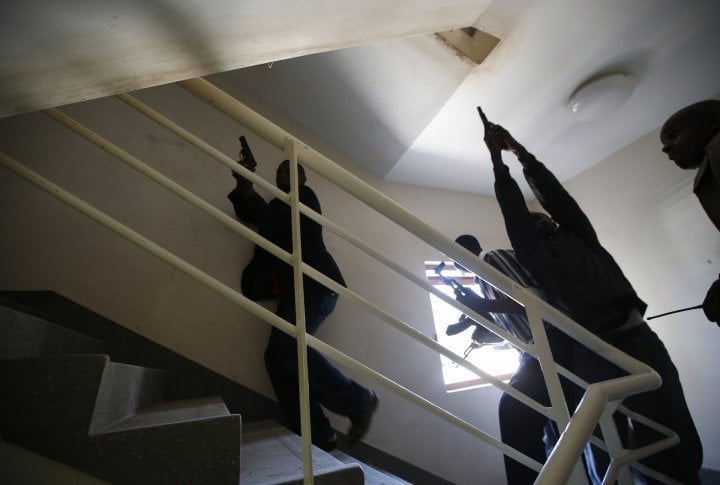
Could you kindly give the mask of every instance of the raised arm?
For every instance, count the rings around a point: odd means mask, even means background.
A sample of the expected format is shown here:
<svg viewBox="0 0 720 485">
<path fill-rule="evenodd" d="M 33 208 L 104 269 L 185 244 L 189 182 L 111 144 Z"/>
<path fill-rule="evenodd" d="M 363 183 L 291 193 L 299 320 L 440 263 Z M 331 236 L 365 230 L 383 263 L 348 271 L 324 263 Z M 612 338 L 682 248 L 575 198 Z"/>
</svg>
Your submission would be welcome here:
<svg viewBox="0 0 720 485">
<path fill-rule="evenodd" d="M 232 171 L 232 175 L 236 182 L 236 187 L 227 196 L 233 205 L 237 218 L 247 223 L 259 226 L 263 221 L 267 219 L 268 208 L 268 204 L 255 190 L 251 181 L 240 175 Z M 241 150 L 239 163 L 248 169 L 254 172 L 256 165 L 254 157 L 245 155 Z"/>
<path fill-rule="evenodd" d="M 575 200 L 565 189 L 553 174 L 540 162 L 502 126 L 490 122 L 482 115 L 485 128 L 485 141 L 490 152 L 496 177 L 496 195 L 498 181 L 503 185 L 502 195 L 505 199 L 518 197 L 509 185 L 516 185 L 510 176 L 507 168 L 503 163 L 501 154 L 503 150 L 512 152 L 522 164 L 525 177 L 533 192 L 540 203 L 555 221 L 566 230 L 570 231 L 591 245 L 600 246 L 597 236 L 589 220 Z M 506 200 L 506 204 L 511 204 Z"/>
<path fill-rule="evenodd" d="M 575 200 L 543 163 L 539 162 L 532 154 L 526 152 L 525 156 L 519 159 L 523 166 L 523 170 L 526 180 L 540 203 L 556 222 L 566 230 L 570 231 L 591 246 L 601 246 L 596 233 L 589 219 Z"/>
<path fill-rule="evenodd" d="M 502 157 L 502 151 L 509 149 L 503 128 L 484 119 L 485 131 L 484 139 L 490 153 L 495 177 L 495 192 L 505 223 L 508 236 L 519 260 L 527 267 L 531 268 L 534 260 L 532 256 L 537 250 L 539 241 L 521 190 L 510 174 L 509 169 L 504 163 Z"/>
</svg>

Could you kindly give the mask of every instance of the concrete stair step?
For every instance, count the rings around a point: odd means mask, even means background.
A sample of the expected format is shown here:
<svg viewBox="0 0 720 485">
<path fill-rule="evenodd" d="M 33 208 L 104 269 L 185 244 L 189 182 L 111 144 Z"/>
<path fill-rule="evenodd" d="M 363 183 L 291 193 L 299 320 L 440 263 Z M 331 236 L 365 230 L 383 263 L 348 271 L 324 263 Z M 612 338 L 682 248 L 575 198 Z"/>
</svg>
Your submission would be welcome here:
<svg viewBox="0 0 720 485">
<path fill-rule="evenodd" d="M 160 422 L 164 419 L 152 419 L 152 425 L 143 427 L 125 427 L 121 425 L 109 432 L 94 435 L 89 438 L 86 460 L 82 468 L 95 476 L 117 485 L 129 485 L 167 483 L 229 484 L 238 485 L 240 478 L 241 435 L 241 416 L 236 414 L 226 414 L 220 416 L 197 418 L 188 421 Z M 203 413 L 190 413 L 197 416 Z"/>
<path fill-rule="evenodd" d="M 163 400 L 165 377 L 165 371 L 135 365 L 125 364 L 108 361 L 105 367 L 98 392 L 89 433 L 97 433 L 134 415 L 141 409 Z"/>
<path fill-rule="evenodd" d="M 46 321 L 38 317 L 27 314 L 18 309 L 3 305 L 8 304 L 6 299 L 0 298 L 0 343 L 0 358 L 26 358 L 47 355 L 92 354 L 101 354 L 106 353 L 108 347 L 104 342 Z"/>
<path fill-rule="evenodd" d="M 340 462 L 348 464 L 357 464 L 361 466 L 363 470 L 365 478 L 364 485 L 411 485 L 411 483 L 368 464 L 360 461 L 342 451 L 336 449 L 329 453 Z"/>
<path fill-rule="evenodd" d="M 140 409 L 132 416 L 102 431 L 104 433 L 109 433 L 133 429 L 142 428 L 199 420 L 230 415 L 227 407 L 220 397 L 214 396 L 212 397 L 190 399 L 178 401 L 160 402 Z"/>
<path fill-rule="evenodd" d="M 110 362 L 108 355 L 79 355 L 0 360 L 0 436 L 16 444 L 115 484 L 162 483 L 189 483 L 238 484 L 239 478 L 241 429 L 240 415 L 231 415 L 220 398 L 193 399 L 179 402 L 161 402 L 164 373 L 156 369 Z"/>
<path fill-rule="evenodd" d="M 166 377 L 162 370 L 115 362 L 105 353 L 106 344 L 76 331 L 48 322 L 44 313 L 39 317 L 24 313 L 17 304 L 6 305 L 0 296 L 0 394 L 0 434 L 14 450 L 24 447 L 23 456 L 41 454 L 40 462 L 58 461 L 52 472 L 69 467 L 112 484 L 187 483 L 237 484 L 242 477 L 242 484 L 301 484 L 303 479 L 301 438 L 273 421 L 252 423 L 243 429 L 240 415 L 231 414 L 222 398 L 212 397 L 167 401 L 163 397 Z M 407 484 L 339 452 L 330 454 L 313 447 L 313 466 L 316 484 Z M 246 443 L 240 448 L 241 434 Z"/>
<path fill-rule="evenodd" d="M 51 457 L 63 456 L 87 439 L 102 378 L 109 361 L 107 355 L 85 355 L 81 356 L 61 356 L 0 360 L 0 432 L 5 438 Z"/>
<path fill-rule="evenodd" d="M 109 482 L 101 480 L 86 473 L 4 440 L 0 439 L 0 482 L 9 485 L 28 485 L 32 484 L 53 485 L 110 485 Z"/>
<path fill-rule="evenodd" d="M 241 483 L 251 485 L 301 484 L 303 477 L 302 444 L 300 437 L 273 421 L 261 421 L 245 424 L 243 431 L 243 443 L 241 455 Z M 363 469 L 357 464 L 348 464 L 340 462 L 328 453 L 314 446 L 312 456 L 314 480 L 316 484 L 360 485 L 364 483 Z"/>
<path fill-rule="evenodd" d="M 19 433 L 41 433 L 48 438 L 77 439 L 83 440 L 88 434 L 101 430 L 123 420 L 132 415 L 139 409 L 162 399 L 164 379 L 164 372 L 160 370 L 110 362 L 108 355 L 63 355 L 1 360 L 0 365 L 2 372 L 0 379 L 0 411 L 7 412 L 13 419 L 0 417 L 0 429 L 13 429 Z"/>
</svg>

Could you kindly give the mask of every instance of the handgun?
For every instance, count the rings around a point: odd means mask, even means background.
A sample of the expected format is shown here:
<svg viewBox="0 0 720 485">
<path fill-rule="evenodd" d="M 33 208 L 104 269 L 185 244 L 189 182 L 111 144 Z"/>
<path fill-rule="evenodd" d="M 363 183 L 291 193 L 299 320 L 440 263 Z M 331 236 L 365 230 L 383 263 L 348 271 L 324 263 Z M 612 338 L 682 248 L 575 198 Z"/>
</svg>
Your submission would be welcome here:
<svg viewBox="0 0 720 485">
<path fill-rule="evenodd" d="M 239 139 L 241 145 L 241 149 L 240 153 L 241 157 L 240 163 L 244 166 L 250 170 L 254 172 L 256 168 L 257 164 L 255 160 L 251 150 L 244 136 L 240 136 Z"/>
<path fill-rule="evenodd" d="M 480 106 L 477 106 L 477 110 L 485 128 L 487 129 L 491 124 Z"/>
</svg>

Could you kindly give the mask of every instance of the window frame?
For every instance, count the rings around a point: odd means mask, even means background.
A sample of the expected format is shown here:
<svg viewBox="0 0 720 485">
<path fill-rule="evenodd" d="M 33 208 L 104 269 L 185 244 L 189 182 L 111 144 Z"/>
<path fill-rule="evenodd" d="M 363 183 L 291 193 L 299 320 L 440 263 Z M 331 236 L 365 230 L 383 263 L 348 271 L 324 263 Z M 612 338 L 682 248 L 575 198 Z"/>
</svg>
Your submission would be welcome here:
<svg viewBox="0 0 720 485">
<path fill-rule="evenodd" d="M 473 373 L 473 378 L 458 380 L 452 380 L 445 366 L 457 365 L 441 354 L 440 358 L 444 383 L 446 392 L 449 393 L 485 387 L 492 385 L 490 381 Z M 429 294 L 433 315 L 433 322 L 435 329 L 435 340 L 441 345 L 462 357 L 463 351 L 458 351 L 456 345 L 448 346 L 447 339 L 452 337 L 439 337 L 445 334 L 446 327 L 453 321 L 437 321 L 441 310 L 438 305 L 450 306 L 435 295 Z M 463 286 L 468 287 L 479 294 L 479 289 L 475 282 L 475 275 L 459 268 L 451 261 L 445 261 L 444 275 L 447 271 L 447 277 L 453 279 Z M 452 289 L 434 270 L 443 261 L 425 261 L 425 273 L 428 283 L 436 288 L 445 287 L 443 291 L 453 297 Z M 512 345 L 508 346 L 506 341 L 501 349 L 492 348 L 492 352 L 503 352 L 512 351 L 517 364 L 509 370 L 497 372 L 488 372 L 495 377 L 504 382 L 508 382 L 519 366 L 520 351 Z M 473 362 L 471 353 L 467 360 L 484 370 L 483 362 L 487 363 L 487 358 Z M 457 335 L 466 336 L 470 330 L 466 330 Z M 452 311 L 461 315 L 461 311 L 453 308 Z M 478 349 L 472 350 L 475 352 L 488 346 L 484 345 Z M 508 354 L 502 354 L 505 359 L 509 359 Z M 466 349 L 472 340 L 468 339 Z M 467 373 L 472 372 L 463 368 Z"/>
</svg>

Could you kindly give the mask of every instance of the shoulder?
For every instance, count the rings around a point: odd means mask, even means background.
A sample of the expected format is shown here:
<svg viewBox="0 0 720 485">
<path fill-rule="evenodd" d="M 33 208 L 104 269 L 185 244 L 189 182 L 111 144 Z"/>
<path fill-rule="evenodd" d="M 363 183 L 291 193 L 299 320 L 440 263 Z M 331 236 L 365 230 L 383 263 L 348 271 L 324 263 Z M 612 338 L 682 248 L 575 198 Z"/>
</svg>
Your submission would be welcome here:
<svg viewBox="0 0 720 485">
<path fill-rule="evenodd" d="M 720 150 L 720 132 L 718 132 L 711 140 L 708 144 L 706 148 L 707 153 L 711 153 L 718 154 Z"/>
<path fill-rule="evenodd" d="M 299 192 L 301 196 L 304 196 L 317 198 L 317 197 L 314 191 L 309 186 L 305 185 L 301 185 L 299 188 Z"/>
<path fill-rule="evenodd" d="M 314 197 L 318 197 L 315 195 L 315 191 L 306 185 L 301 185 L 300 188 L 300 194 L 310 195 Z"/>
<path fill-rule="evenodd" d="M 704 179 L 705 174 L 709 172 L 712 173 L 713 177 L 716 181 L 720 181 L 720 132 L 705 146 L 705 156 L 697 170 L 694 181 L 694 188 L 697 192 L 697 188 Z"/>
<path fill-rule="evenodd" d="M 508 261 L 517 262 L 517 258 L 515 254 L 514 250 L 502 249 L 497 249 L 491 250 L 482 253 L 482 260 L 489 264 L 492 264 L 499 261 Z"/>
<path fill-rule="evenodd" d="M 713 170 L 715 173 L 717 168 L 720 168 L 720 133 L 718 133 L 707 145 L 705 150 L 706 156 L 709 160 Z"/>
<path fill-rule="evenodd" d="M 299 186 L 299 198 L 302 203 L 317 210 L 319 210 L 320 205 L 318 197 L 312 189 L 305 185 Z"/>
<path fill-rule="evenodd" d="M 533 277 L 526 267 L 521 264 L 513 250 L 500 249 L 498 250 L 489 251 L 484 259 L 485 262 L 525 287 L 534 287 L 538 286 Z"/>
</svg>

